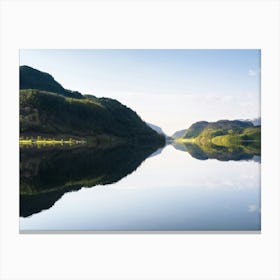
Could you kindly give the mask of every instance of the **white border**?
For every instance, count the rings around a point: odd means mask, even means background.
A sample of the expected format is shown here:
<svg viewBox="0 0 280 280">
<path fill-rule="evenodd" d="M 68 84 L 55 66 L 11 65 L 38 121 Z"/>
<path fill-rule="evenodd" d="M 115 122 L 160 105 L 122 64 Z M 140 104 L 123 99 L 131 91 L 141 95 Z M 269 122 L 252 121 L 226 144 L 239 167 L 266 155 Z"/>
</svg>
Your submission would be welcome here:
<svg viewBox="0 0 280 280">
<path fill-rule="evenodd" d="M 0 279 L 171 279 L 255 279 L 279 279 L 279 240 L 280 236 L 279 227 L 279 169 L 279 48 L 279 2 L 270 0 L 218 1 L 102 1 L 7 1 L 1 1 L 1 97 L 0 101 L 1 141 L 1 272 Z M 65 235 L 46 234 L 32 235 L 19 234 L 18 227 L 18 61 L 18 50 L 22 48 L 222 48 L 253 48 L 262 50 L 262 131 L 263 135 L 262 162 L 262 233 L 257 235 L 245 234 L 193 234 L 181 235 L 155 234 Z"/>
</svg>

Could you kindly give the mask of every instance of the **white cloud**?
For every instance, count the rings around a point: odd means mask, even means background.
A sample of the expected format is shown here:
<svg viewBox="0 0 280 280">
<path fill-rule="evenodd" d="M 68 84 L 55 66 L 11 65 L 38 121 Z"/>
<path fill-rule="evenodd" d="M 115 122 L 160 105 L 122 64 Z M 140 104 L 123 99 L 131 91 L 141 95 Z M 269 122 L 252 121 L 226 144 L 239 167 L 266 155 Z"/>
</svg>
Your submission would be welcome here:
<svg viewBox="0 0 280 280">
<path fill-rule="evenodd" d="M 261 71 L 253 69 L 249 69 L 248 74 L 248 76 L 253 77 L 257 76 L 257 74 Z"/>
</svg>

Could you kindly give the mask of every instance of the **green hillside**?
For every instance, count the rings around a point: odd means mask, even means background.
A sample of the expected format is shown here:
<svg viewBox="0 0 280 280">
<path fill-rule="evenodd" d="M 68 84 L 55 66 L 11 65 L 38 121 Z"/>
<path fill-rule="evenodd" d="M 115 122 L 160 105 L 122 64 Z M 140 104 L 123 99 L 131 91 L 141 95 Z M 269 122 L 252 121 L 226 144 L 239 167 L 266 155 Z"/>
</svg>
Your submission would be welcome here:
<svg viewBox="0 0 280 280">
<path fill-rule="evenodd" d="M 204 143 L 211 142 L 216 145 L 225 146 L 231 145 L 241 141 L 261 141 L 261 126 L 254 126 L 251 122 L 247 121 L 243 121 L 235 120 L 233 121 L 225 120 L 214 122 L 197 122 L 187 129 L 185 135 L 177 141 L 185 142 Z"/>
<path fill-rule="evenodd" d="M 229 146 L 233 144 L 238 142 L 251 141 L 260 142 L 261 138 L 261 127 L 259 126 L 255 126 L 257 127 L 252 127 L 243 129 L 240 133 L 236 134 L 229 134 L 225 135 L 217 136 L 211 139 L 211 142 L 216 145 L 227 146 Z"/>
<path fill-rule="evenodd" d="M 205 121 L 200 121 L 202 122 L 199 122 L 192 124 L 190 128 L 187 129 L 184 136 L 182 137 L 185 138 L 193 138 L 199 136 L 205 128 L 209 123 Z"/>
<path fill-rule="evenodd" d="M 72 137 L 80 139 L 88 138 L 105 137 L 112 139 L 121 139 L 126 142 L 129 141 L 146 143 L 153 142 L 164 143 L 164 137 L 160 135 L 148 126 L 134 111 L 117 101 L 109 98 L 99 98 L 89 95 L 84 96 L 79 93 L 71 93 L 55 81 L 49 74 L 34 70 L 30 70 L 30 67 L 22 66 L 20 70 L 20 135 L 23 139 L 36 137 L 63 138 Z M 30 87 L 26 89 L 23 88 Z"/>
</svg>

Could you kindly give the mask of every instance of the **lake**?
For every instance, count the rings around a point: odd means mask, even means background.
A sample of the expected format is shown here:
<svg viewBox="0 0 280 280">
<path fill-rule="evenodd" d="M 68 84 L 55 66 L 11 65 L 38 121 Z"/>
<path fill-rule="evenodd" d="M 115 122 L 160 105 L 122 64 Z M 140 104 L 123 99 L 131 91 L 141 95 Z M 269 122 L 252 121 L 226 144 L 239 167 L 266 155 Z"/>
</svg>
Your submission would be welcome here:
<svg viewBox="0 0 280 280">
<path fill-rule="evenodd" d="M 21 149 L 20 178 L 20 228 L 21 232 L 30 231 L 213 231 L 261 231 L 261 222 L 260 151 L 256 151 L 247 146 L 234 148 L 215 147 L 215 149 L 181 144 L 171 144 L 157 150 L 152 147 L 121 147 L 109 149 L 89 149 L 85 148 L 69 149 Z"/>
</svg>

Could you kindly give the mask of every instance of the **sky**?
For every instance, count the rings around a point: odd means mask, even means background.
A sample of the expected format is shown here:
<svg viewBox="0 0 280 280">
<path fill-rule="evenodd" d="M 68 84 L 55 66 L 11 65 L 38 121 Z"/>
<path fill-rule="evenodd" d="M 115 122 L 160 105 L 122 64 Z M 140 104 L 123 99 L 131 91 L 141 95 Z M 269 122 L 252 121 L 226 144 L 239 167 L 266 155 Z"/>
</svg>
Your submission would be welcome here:
<svg viewBox="0 0 280 280">
<path fill-rule="evenodd" d="M 260 67 L 261 55 L 260 50 L 202 50 L 175 49 L 109 50 L 91 50 L 87 49 L 79 50 L 56 50 L 31 49 L 27 50 L 20 50 L 20 65 L 27 65 L 52 75 L 64 88 L 99 97 L 108 97 L 116 99 L 132 109 L 145 121 L 161 127 L 166 134 L 171 135 L 176 131 L 188 128 L 193 123 L 199 121 L 216 121 L 222 119 L 252 119 L 260 117 L 260 87 L 261 71 Z"/>
</svg>

